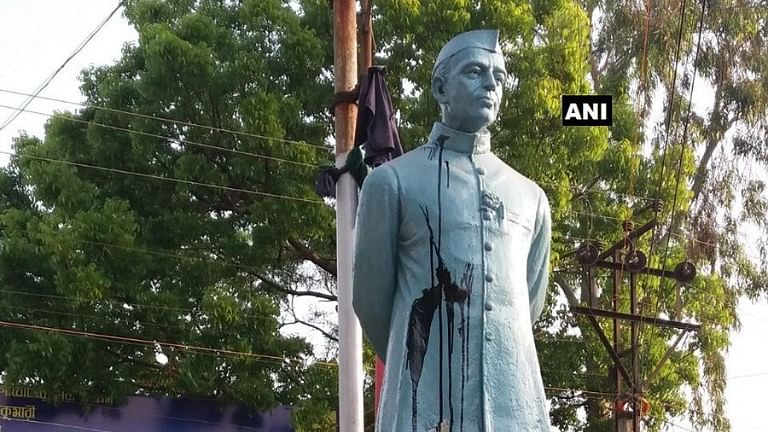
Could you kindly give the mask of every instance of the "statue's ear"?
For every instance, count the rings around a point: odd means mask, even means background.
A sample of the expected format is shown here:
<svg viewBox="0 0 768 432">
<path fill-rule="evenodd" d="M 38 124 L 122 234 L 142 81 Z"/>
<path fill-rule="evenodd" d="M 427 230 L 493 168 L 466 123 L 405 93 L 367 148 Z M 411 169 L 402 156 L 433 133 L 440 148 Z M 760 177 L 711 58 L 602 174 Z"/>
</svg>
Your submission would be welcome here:
<svg viewBox="0 0 768 432">
<path fill-rule="evenodd" d="M 438 104 L 443 105 L 447 103 L 447 99 L 444 79 L 438 75 L 435 75 L 432 79 L 432 91 L 433 97 L 437 100 Z"/>
</svg>

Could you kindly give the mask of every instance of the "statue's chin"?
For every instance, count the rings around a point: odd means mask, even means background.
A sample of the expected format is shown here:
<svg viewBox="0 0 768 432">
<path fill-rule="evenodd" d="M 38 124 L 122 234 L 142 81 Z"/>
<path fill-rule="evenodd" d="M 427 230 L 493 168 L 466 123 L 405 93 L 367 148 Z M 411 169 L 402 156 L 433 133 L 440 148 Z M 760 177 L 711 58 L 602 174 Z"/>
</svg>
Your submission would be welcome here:
<svg viewBox="0 0 768 432">
<path fill-rule="evenodd" d="M 496 120 L 496 113 L 489 110 L 483 110 L 487 111 L 471 118 L 457 118 L 449 116 L 443 116 L 442 122 L 447 126 L 452 129 L 467 133 L 475 133 L 484 129 L 491 125 Z"/>
<path fill-rule="evenodd" d="M 466 133 L 476 133 L 485 129 L 493 123 L 493 120 L 486 120 L 482 121 L 468 123 L 467 122 L 461 123 L 451 123 L 444 121 L 443 122 L 447 126 L 452 129 L 460 131 Z"/>
</svg>

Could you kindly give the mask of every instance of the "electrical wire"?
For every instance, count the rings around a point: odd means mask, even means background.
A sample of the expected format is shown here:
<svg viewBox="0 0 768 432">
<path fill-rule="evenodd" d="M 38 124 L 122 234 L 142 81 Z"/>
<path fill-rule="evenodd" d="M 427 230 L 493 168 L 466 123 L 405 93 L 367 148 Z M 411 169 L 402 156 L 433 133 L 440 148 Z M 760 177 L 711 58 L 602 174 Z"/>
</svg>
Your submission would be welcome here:
<svg viewBox="0 0 768 432">
<path fill-rule="evenodd" d="M 665 130 L 664 143 L 662 147 L 662 157 L 658 181 L 657 196 L 661 196 L 661 192 L 663 188 L 664 180 L 664 172 L 666 164 L 666 156 L 669 145 L 668 145 L 674 110 L 674 99 L 676 90 L 677 76 L 684 23 L 685 12 L 687 1 L 681 0 L 681 6 L 679 24 L 674 61 L 673 75 L 669 90 L 670 96 L 670 101 L 668 105 L 668 114 L 665 123 Z M 649 257 L 653 255 L 655 242 L 651 241 L 650 246 Z M 657 231 L 658 227 L 655 227 L 654 233 Z"/>
<path fill-rule="evenodd" d="M 74 57 L 82 51 L 85 47 L 96 35 L 117 12 L 123 6 L 124 0 L 121 0 L 113 10 L 109 13 L 107 17 L 98 24 L 74 50 L 57 69 L 42 82 L 33 92 L 0 126 L 0 132 L 13 122 L 28 106 L 52 81 Z"/>
<path fill-rule="evenodd" d="M 12 328 L 17 329 L 60 334 L 67 336 L 82 337 L 97 340 L 152 347 L 158 346 L 171 348 L 205 354 L 220 355 L 225 355 L 235 357 L 244 357 L 254 359 L 252 360 L 276 364 L 282 364 L 286 361 L 296 361 L 299 359 L 291 359 L 284 357 L 218 348 L 164 341 L 160 341 L 131 337 L 59 328 L 7 321 L 0 320 L 0 327 Z M 336 363 L 320 361 L 316 361 L 311 364 L 327 366 L 338 367 Z"/>
<path fill-rule="evenodd" d="M 765 372 L 760 372 L 749 374 L 737 375 L 733 376 L 729 376 L 725 379 L 730 380 L 749 378 L 752 378 L 762 376 L 768 376 L 768 371 L 763 371 Z"/>
<path fill-rule="evenodd" d="M 682 166 L 688 134 L 688 130 L 692 109 L 692 97 L 695 83 L 697 64 L 700 52 L 701 42 L 703 31 L 703 26 L 706 9 L 706 0 L 702 0 L 699 20 L 698 37 L 693 63 L 692 83 L 691 81 L 688 101 L 687 114 L 684 122 L 680 153 L 676 169 L 676 179 L 670 219 L 670 225 L 667 236 L 663 258 L 661 262 L 662 270 L 662 274 L 665 274 L 671 239 L 674 229 L 677 199 L 679 194 L 680 182 L 682 175 Z M 649 342 L 648 346 L 652 345 L 651 341 L 654 337 L 654 330 L 661 302 L 662 292 L 660 288 L 656 301 L 656 308 L 654 312 L 654 322 L 649 335 Z M 664 284 L 661 280 L 659 288 Z M 669 111 L 672 112 L 672 106 Z"/>
<path fill-rule="evenodd" d="M 224 147 L 156 134 L 90 121 L 78 119 L 62 114 L 52 114 L 27 109 L 23 111 L 51 118 L 59 118 L 69 121 L 101 127 L 114 130 L 182 143 L 200 147 L 213 149 L 258 158 L 272 160 L 278 162 L 292 164 L 304 167 L 317 169 L 318 165 L 295 161 L 249 152 L 241 151 Z M 105 108 L 97 106 L 80 104 L 65 101 L 60 99 L 39 97 L 43 99 L 48 99 L 98 109 L 107 109 L 111 111 L 153 119 L 214 130 L 279 141 L 287 141 L 278 138 L 249 134 L 197 124 L 178 121 L 126 111 Z M 625 194 L 612 191 L 592 188 L 584 189 L 572 186 L 571 191 L 582 193 L 595 193 L 645 201 L 654 201 L 655 199 L 649 197 L 632 194 Z M 536 183 L 559 186 L 559 183 L 544 180 L 540 180 Z M 15 109 L 11 106 L 0 104 L 0 108 Z M 0 89 L 0 92 L 15 93 L 21 93 L 13 91 Z M 313 146 L 330 150 L 330 147 Z"/>
<path fill-rule="evenodd" d="M 171 119 L 166 117 L 144 114 L 130 111 L 73 101 L 58 98 L 39 96 L 35 97 L 39 99 L 103 111 L 121 114 L 173 124 L 206 129 L 215 132 L 230 133 L 234 135 L 260 139 L 310 147 L 327 151 L 331 150 L 332 146 L 324 145 L 314 144 L 303 141 L 292 140 L 251 133 L 247 132 L 184 121 Z M 0 88 L 0 93 L 4 93 L 25 96 L 31 96 L 31 94 L 14 90 Z"/>
<path fill-rule="evenodd" d="M 55 315 L 63 315 L 81 318 L 82 317 L 103 320 L 105 316 L 99 316 L 80 313 L 74 313 L 35 308 L 13 306 L 0 304 L 0 308 L 37 312 Z M 590 376 L 605 377 L 606 373 L 582 372 L 567 370 L 542 368 L 541 371 L 580 376 Z M 152 326 L 162 328 L 185 331 L 189 329 L 179 326 L 157 324 L 131 319 L 131 317 L 124 317 L 143 325 Z M 544 339 L 535 339 L 540 342 L 585 343 L 583 340 L 548 338 Z M 237 333 L 217 331 L 217 334 L 237 336 Z M 728 378 L 739 378 L 763 375 L 767 373 L 753 375 L 730 377 Z M 66 299 L 69 298 L 62 296 L 44 296 Z M 275 318 L 272 316 L 262 316 L 266 318 Z M 0 292 L 10 292 L 7 290 L 0 290 Z M 109 324 L 118 324 L 111 321 Z M 19 292 L 23 295 L 29 293 Z"/>
<path fill-rule="evenodd" d="M 581 389 L 565 388 L 548 386 L 544 386 L 545 390 L 551 391 L 564 392 L 581 392 L 600 396 L 604 396 L 615 397 L 619 395 L 615 393 L 588 390 Z M 600 397 L 600 399 L 604 399 L 604 397 Z"/>
<path fill-rule="evenodd" d="M 67 316 L 75 318 L 87 318 L 96 321 L 102 321 L 108 318 L 106 315 L 99 316 L 82 313 L 59 311 L 55 310 L 0 304 L 0 309 L 6 309 L 45 314 L 57 316 Z M 123 320 L 136 327 L 142 327 L 146 326 L 161 329 L 185 332 L 197 330 L 198 334 L 202 334 L 201 328 L 195 327 L 191 321 L 189 327 L 184 327 L 180 325 L 174 325 L 153 323 L 127 316 L 115 316 L 116 320 Z M 238 338 L 241 336 L 237 333 L 220 330 L 216 330 L 215 335 L 221 335 L 232 336 Z M 111 325 L 123 325 L 126 323 L 120 323 L 113 320 L 105 323 Z M 275 316 L 264 317 L 275 319 Z M 134 328 L 131 330 L 140 330 Z"/>
<path fill-rule="evenodd" d="M 318 165 L 301 162 L 255 153 L 238 150 L 179 138 L 175 138 L 147 132 L 85 120 L 78 119 L 70 116 L 59 114 L 49 114 L 27 109 L 22 109 L 21 111 L 51 118 L 59 118 L 67 121 L 114 130 L 171 141 L 174 141 L 183 144 L 241 155 L 295 165 L 307 168 L 318 169 Z M 0 108 L 9 109 L 14 109 L 11 106 L 0 104 Z"/>
<path fill-rule="evenodd" d="M 685 148 L 687 140 L 688 128 L 692 110 L 692 98 L 696 75 L 696 65 L 699 57 L 705 12 L 706 8 L 706 0 L 702 0 L 702 5 L 699 22 L 699 33 L 696 48 L 696 52 L 694 58 L 692 80 L 690 88 L 688 104 L 688 112 L 684 124 L 684 129 L 681 144 L 681 149 L 676 170 L 677 174 L 670 220 L 671 220 L 670 228 L 668 232 L 664 258 L 662 262 L 662 272 L 666 267 L 666 259 L 668 255 L 670 241 L 674 228 L 674 218 L 676 211 L 676 207 L 679 190 L 680 182 L 682 175 L 682 163 L 685 152 Z"/>
<path fill-rule="evenodd" d="M 656 201 L 657 199 L 646 196 L 642 196 L 634 194 L 628 193 L 621 193 L 609 190 L 590 188 L 580 188 L 575 186 L 568 189 L 572 192 L 581 193 L 591 192 L 589 193 L 596 193 L 613 196 L 650 202 Z M 540 184 L 544 184 L 558 187 L 561 186 L 561 183 L 545 180 L 536 180 L 535 183 Z"/>
<path fill-rule="evenodd" d="M 691 432 L 695 432 L 694 430 L 681 426 L 675 423 L 665 419 L 661 419 L 663 422 L 669 425 L 683 430 L 684 431 Z"/>
<path fill-rule="evenodd" d="M 101 302 L 115 305 L 119 307 L 123 307 L 128 306 L 134 308 L 143 308 L 170 311 L 192 314 L 199 312 L 198 310 L 149 304 L 125 302 L 117 300 L 101 299 L 86 299 L 79 297 L 73 297 L 61 295 L 34 293 L 9 289 L 0 289 L 0 293 L 4 293 L 18 295 L 33 297 L 75 301 Z M 258 318 L 272 318 L 272 316 L 248 314 L 242 314 L 240 316 Z M 1 307 L 8 307 L 6 306 L 0 306 Z"/>
<path fill-rule="evenodd" d="M 648 90 L 648 76 L 647 72 L 648 54 L 648 37 L 651 18 L 652 4 L 652 0 L 643 1 L 646 11 L 643 24 L 643 37 L 641 62 L 637 96 L 637 100 L 641 101 L 642 108 L 638 117 L 638 124 L 635 130 L 632 144 L 633 146 L 641 147 L 640 143 L 638 143 L 638 139 L 641 129 L 643 129 L 646 118 L 648 105 L 645 100 Z M 629 194 L 634 194 L 635 184 L 637 174 L 635 166 L 639 154 L 639 150 L 634 150 L 630 162 L 630 172 L 627 189 Z"/>
<path fill-rule="evenodd" d="M 0 151 L 0 154 L 43 161 L 99 170 L 116 173 L 164 181 L 211 188 L 229 191 L 238 192 L 254 195 L 270 197 L 309 203 L 326 205 L 325 202 L 318 200 L 288 196 L 225 186 L 188 180 L 184 180 L 170 177 L 165 177 L 149 174 L 119 169 L 81 163 L 65 160 L 22 154 L 21 155 L 6 151 Z"/>
</svg>

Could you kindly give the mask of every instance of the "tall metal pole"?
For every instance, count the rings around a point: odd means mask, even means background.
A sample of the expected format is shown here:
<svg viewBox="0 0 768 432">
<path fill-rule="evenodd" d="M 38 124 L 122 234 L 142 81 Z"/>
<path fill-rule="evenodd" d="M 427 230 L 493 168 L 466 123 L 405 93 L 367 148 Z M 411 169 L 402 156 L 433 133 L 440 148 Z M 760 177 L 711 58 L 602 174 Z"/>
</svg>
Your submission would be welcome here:
<svg viewBox="0 0 768 432">
<path fill-rule="evenodd" d="M 619 308 L 619 298 L 620 292 L 619 290 L 621 282 L 618 272 L 615 268 L 612 272 L 613 280 L 613 289 L 612 308 L 613 312 L 618 312 Z M 613 342 L 613 346 L 614 352 L 620 352 L 621 350 L 620 346 L 621 342 L 620 338 L 621 334 L 620 333 L 619 320 L 615 318 L 612 320 Z M 617 400 L 622 397 L 622 377 L 618 369 L 618 365 L 616 365 L 615 387 Z M 614 420 L 616 432 L 622 432 L 621 424 L 626 420 L 619 418 L 619 413 L 614 411 Z M 613 258 L 615 263 L 619 261 L 619 252 L 616 251 Z"/>
<path fill-rule="evenodd" d="M 358 27 L 360 43 L 359 62 L 359 71 L 361 80 L 365 79 L 368 69 L 373 66 L 374 51 L 373 46 L 372 21 L 372 6 L 373 0 L 360 0 L 361 8 L 360 22 Z M 377 355 L 375 363 L 374 392 L 374 407 L 375 413 L 378 413 L 378 407 L 380 399 L 380 393 L 383 385 L 384 369 L 384 363 Z"/>
<path fill-rule="evenodd" d="M 639 406 L 637 398 L 640 392 L 638 387 L 640 378 L 639 373 L 639 365 L 638 326 L 638 322 L 631 322 L 632 370 L 633 368 L 632 376 L 632 394 L 633 432 L 640 432 L 640 419 Z M 636 275 L 633 271 L 629 276 L 630 282 L 630 312 L 633 316 L 637 314 L 637 290 Z"/>
<path fill-rule="evenodd" d="M 361 0 L 361 14 L 360 37 L 360 72 L 365 73 L 373 64 L 373 56 L 372 13 L 372 8 L 373 0 Z"/>
<path fill-rule="evenodd" d="M 338 180 L 336 193 L 337 199 L 337 278 L 339 305 L 338 309 L 339 323 L 339 432 L 363 432 L 363 375 L 362 352 L 362 332 L 352 306 L 352 270 L 354 253 L 355 219 L 358 200 L 356 183 L 349 174 L 345 174 Z M 355 0 L 333 0 L 334 24 L 334 77 L 336 93 L 352 91 L 357 81 L 357 58 L 356 15 Z M 337 167 L 343 167 L 348 153 L 353 148 L 357 107 L 351 103 L 346 102 L 335 105 L 335 129 L 336 163 Z"/>
</svg>

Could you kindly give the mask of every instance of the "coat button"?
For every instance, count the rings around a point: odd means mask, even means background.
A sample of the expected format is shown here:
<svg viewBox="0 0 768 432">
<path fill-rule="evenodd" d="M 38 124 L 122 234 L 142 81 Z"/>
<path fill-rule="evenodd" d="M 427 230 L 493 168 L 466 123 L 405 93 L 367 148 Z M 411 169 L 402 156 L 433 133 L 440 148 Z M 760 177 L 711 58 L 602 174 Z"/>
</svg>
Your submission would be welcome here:
<svg viewBox="0 0 768 432">
<path fill-rule="evenodd" d="M 486 170 L 482 167 L 478 167 L 477 169 L 477 173 L 480 175 L 484 175 L 486 174 Z"/>
<path fill-rule="evenodd" d="M 485 277 L 486 282 L 493 282 L 494 279 L 492 275 L 490 274 L 486 274 Z"/>
<path fill-rule="evenodd" d="M 493 249 L 493 245 L 489 242 L 485 242 L 484 245 L 484 249 L 487 251 L 492 251 Z"/>
<path fill-rule="evenodd" d="M 485 310 L 487 311 L 491 311 L 493 310 L 493 306 L 490 302 L 486 302 L 485 305 Z"/>
<path fill-rule="evenodd" d="M 482 216 L 483 219 L 487 221 L 489 221 L 492 219 L 492 215 L 491 214 L 488 210 L 484 210 Z"/>
<path fill-rule="evenodd" d="M 493 337 L 492 336 L 489 332 L 486 332 L 485 339 L 487 341 L 492 341 Z"/>
</svg>

